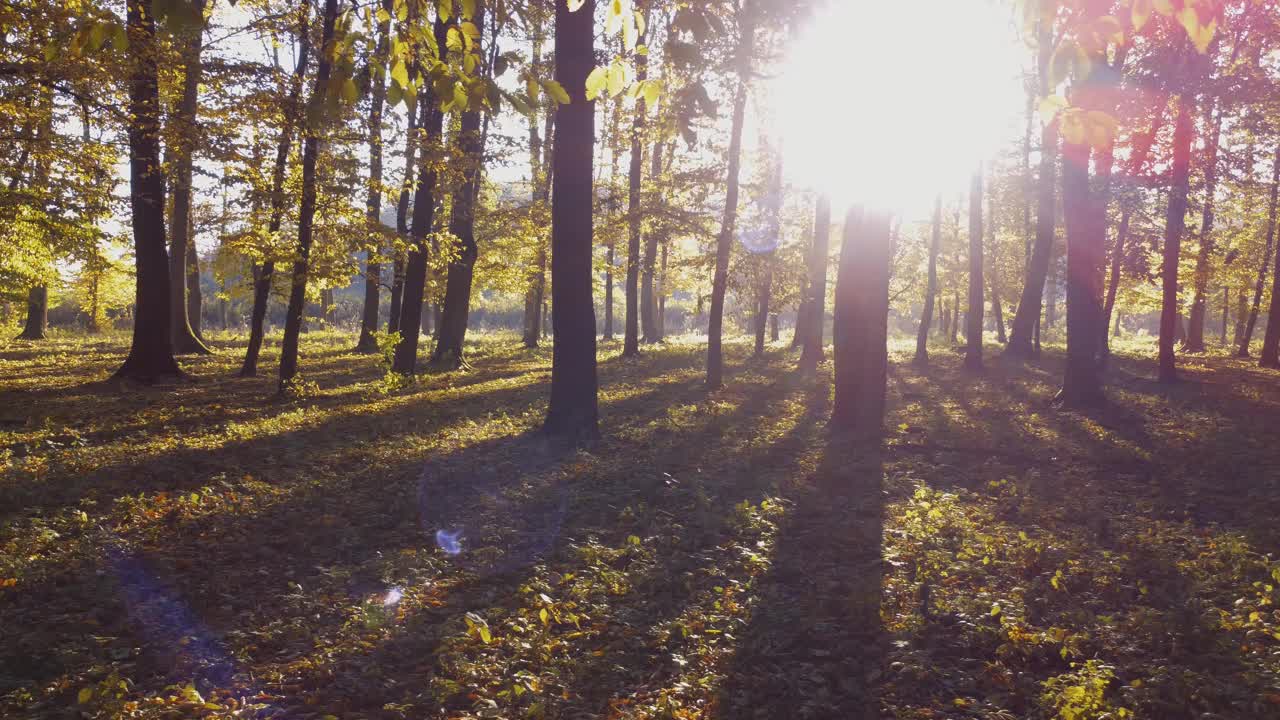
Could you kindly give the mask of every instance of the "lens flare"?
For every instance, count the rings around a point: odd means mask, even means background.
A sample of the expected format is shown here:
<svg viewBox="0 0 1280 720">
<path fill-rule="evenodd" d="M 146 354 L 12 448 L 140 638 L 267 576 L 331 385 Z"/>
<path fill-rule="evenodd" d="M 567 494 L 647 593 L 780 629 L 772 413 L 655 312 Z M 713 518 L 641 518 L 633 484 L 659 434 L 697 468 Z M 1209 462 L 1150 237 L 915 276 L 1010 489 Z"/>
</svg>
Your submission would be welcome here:
<svg viewBox="0 0 1280 720">
<path fill-rule="evenodd" d="M 455 556 L 462 552 L 462 545 L 461 541 L 462 531 L 458 530 L 451 531 L 440 529 L 435 532 L 436 544 L 447 554 Z"/>
<path fill-rule="evenodd" d="M 388 607 L 396 605 L 403 598 L 403 592 L 401 588 L 397 587 L 392 587 L 386 594 L 383 600 L 383 605 Z"/>
</svg>

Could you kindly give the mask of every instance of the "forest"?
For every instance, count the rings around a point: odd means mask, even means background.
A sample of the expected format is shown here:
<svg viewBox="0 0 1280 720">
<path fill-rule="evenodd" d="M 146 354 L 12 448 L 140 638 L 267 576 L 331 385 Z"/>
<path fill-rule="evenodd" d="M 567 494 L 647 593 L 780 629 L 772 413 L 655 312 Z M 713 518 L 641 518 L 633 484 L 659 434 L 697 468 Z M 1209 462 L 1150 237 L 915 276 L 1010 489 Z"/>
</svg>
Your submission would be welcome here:
<svg viewBox="0 0 1280 720">
<path fill-rule="evenodd" d="M 0 0 L 0 718 L 583 719 L 1280 719 L 1280 66 L 1280 0 Z"/>
</svg>

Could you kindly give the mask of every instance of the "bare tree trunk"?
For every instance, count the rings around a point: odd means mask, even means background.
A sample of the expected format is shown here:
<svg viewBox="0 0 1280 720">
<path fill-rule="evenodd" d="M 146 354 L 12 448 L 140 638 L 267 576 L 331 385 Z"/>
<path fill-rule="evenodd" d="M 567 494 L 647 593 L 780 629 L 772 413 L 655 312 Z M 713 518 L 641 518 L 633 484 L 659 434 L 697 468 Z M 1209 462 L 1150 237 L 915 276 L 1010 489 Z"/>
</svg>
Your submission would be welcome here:
<svg viewBox="0 0 1280 720">
<path fill-rule="evenodd" d="M 531 269 L 525 298 L 524 345 L 529 348 L 537 348 L 540 336 L 545 332 L 545 325 L 542 321 L 546 282 L 547 251 L 545 238 L 540 238 L 534 265 Z M 547 109 L 545 142 L 539 138 L 536 120 L 530 120 L 530 151 L 532 172 L 532 180 L 534 184 L 533 197 L 535 204 L 546 204 L 549 199 L 552 176 L 552 152 L 554 145 L 555 109 Z M 540 50 L 540 39 L 535 44 L 535 66 Z"/>
<path fill-rule="evenodd" d="M 368 240 L 365 274 L 365 290 L 362 309 L 360 334 L 354 351 L 361 353 L 376 353 L 378 349 L 375 334 L 378 329 L 381 280 L 381 265 L 373 260 L 379 255 L 382 244 L 381 220 L 383 157 L 382 122 L 386 91 L 384 67 L 389 53 L 390 39 L 390 16 L 394 11 L 392 0 L 382 0 L 382 10 L 386 12 L 386 20 L 380 20 L 377 25 L 377 44 L 374 57 L 370 65 L 371 100 L 367 126 L 370 168 L 368 193 L 366 200 L 366 217 Z"/>
<path fill-rule="evenodd" d="M 309 273 L 309 260 L 313 237 L 313 226 L 317 197 L 316 179 L 321 127 L 305 120 L 302 126 L 305 139 L 303 144 L 301 199 L 298 223 L 297 255 L 293 265 L 290 293 L 281 348 L 279 376 L 279 390 L 283 393 L 297 372 L 299 335 L 302 326 L 306 287 Z M 331 59 L 328 54 L 321 52 L 310 101 L 316 109 L 323 107 L 331 73 Z M 338 12 L 338 0 L 325 0 L 321 48 L 328 48 L 333 40 Z"/>
<path fill-rule="evenodd" d="M 193 240 L 187 244 L 186 267 L 187 272 L 186 283 L 188 289 L 186 303 L 186 310 L 192 331 L 198 340 L 205 342 L 202 332 L 202 291 L 200 283 L 200 271 L 198 254 Z M 193 234 L 188 235 L 193 238 Z"/>
<path fill-rule="evenodd" d="M 182 51 L 184 72 L 183 91 L 177 110 L 169 120 L 176 128 L 175 141 L 171 149 L 174 170 L 173 193 L 173 208 L 170 229 L 169 261 L 172 324 L 170 330 L 174 351 L 179 354 L 208 354 L 212 351 L 202 342 L 190 319 L 188 308 L 188 253 L 191 245 L 193 156 L 196 143 L 199 86 L 201 82 L 205 0 L 192 0 L 191 13 L 198 21 L 183 41 Z M 195 292 L 199 292 L 197 275 Z"/>
<path fill-rule="evenodd" d="M 1172 184 L 1168 201 L 1162 267 L 1163 292 L 1159 344 L 1159 382 L 1172 383 L 1177 381 L 1175 344 L 1180 322 L 1180 313 L 1178 299 L 1178 271 L 1187 204 L 1190 159 L 1193 129 L 1192 125 L 1193 99 L 1185 92 L 1178 100 L 1178 109 L 1173 141 Z"/>
<path fill-rule="evenodd" d="M 302 0 L 298 6 L 300 28 L 297 61 L 291 80 L 291 86 L 283 116 L 284 122 L 277 145 L 277 151 L 272 176 L 270 216 L 267 229 L 270 236 L 279 232 L 284 216 L 284 187 L 288 157 L 291 149 L 295 127 L 302 113 L 301 96 L 310 48 L 309 22 L 310 14 L 310 2 Z M 256 376 L 257 363 L 265 332 L 265 320 L 274 274 L 274 261 L 266 260 L 262 265 L 254 267 L 254 295 L 250 323 L 250 335 L 244 361 L 240 373 L 242 377 Z"/>
<path fill-rule="evenodd" d="M 571 96 L 571 103 L 558 107 L 553 164 L 554 184 L 552 198 L 552 294 L 554 333 L 551 393 L 544 430 L 552 436 L 576 445 L 591 445 L 598 439 L 598 411 L 595 321 L 592 293 L 594 103 L 585 98 L 585 81 L 595 65 L 593 24 L 595 0 L 588 0 L 576 11 L 570 11 L 567 4 L 556 3 L 555 78 Z"/>
<path fill-rule="evenodd" d="M 1280 193 L 1280 144 L 1276 146 L 1269 200 L 1267 232 L 1263 261 L 1260 267 L 1252 301 L 1242 336 L 1238 344 L 1237 357 L 1244 358 L 1249 357 L 1249 348 L 1256 323 L 1275 246 L 1275 238 L 1277 221 L 1278 197 Z M 1268 327 L 1280 321 L 1280 316 L 1271 314 Z"/>
<path fill-rule="evenodd" d="M 986 228 L 988 233 L 989 247 L 992 253 L 989 257 L 990 270 L 989 281 L 993 316 L 998 342 L 1002 344 L 1007 343 L 1007 339 L 1002 305 L 1000 281 L 994 253 L 997 247 L 996 242 L 997 234 L 995 206 L 995 185 L 993 176 L 993 181 L 988 189 L 988 208 Z"/>
<path fill-rule="evenodd" d="M 642 341 L 646 343 L 658 342 L 663 336 L 660 330 L 655 289 L 655 275 L 658 251 L 658 233 L 651 231 L 644 239 L 643 255 L 641 265 L 641 317 Z M 661 182 L 663 151 L 661 137 L 653 143 L 650 173 L 651 182 L 657 184 Z"/>
<path fill-rule="evenodd" d="M 918 365 L 926 365 L 928 361 L 928 337 L 932 324 L 937 292 L 937 263 L 941 240 L 942 196 L 940 192 L 936 197 L 932 225 L 926 288 L 921 318 L 917 334 L 917 340 L 914 363 Z"/>
<path fill-rule="evenodd" d="M 888 363 L 887 338 L 888 291 L 892 257 L 888 214 L 854 208 L 846 216 L 836 289 L 834 337 L 834 376 L 835 394 L 831 423 L 832 429 L 858 442 L 877 443 L 882 439 Z"/>
<path fill-rule="evenodd" d="M 624 314 L 624 356 L 634 356 L 639 354 L 639 290 L 642 232 L 642 211 L 641 202 L 643 166 L 644 137 L 646 125 L 646 103 L 644 94 L 636 94 L 630 149 L 630 161 L 628 177 L 628 241 Z M 639 54 L 635 57 L 636 81 L 641 82 L 647 79 L 647 55 Z M 637 41 L 640 45 L 645 43 L 645 33 L 641 31 Z M 640 12 L 644 4 L 643 0 L 637 0 L 635 11 Z"/>
<path fill-rule="evenodd" d="M 1188 328 L 1188 336 L 1184 348 L 1185 352 L 1201 352 L 1205 351 L 1204 328 L 1207 311 L 1207 288 L 1210 270 L 1210 259 L 1215 250 L 1215 244 L 1213 236 L 1218 168 L 1218 149 L 1221 135 L 1222 115 L 1220 110 L 1215 112 L 1215 103 L 1210 99 L 1206 104 L 1206 122 L 1208 129 L 1205 152 L 1205 194 L 1200 235 L 1200 244 L 1194 278 L 1194 293 Z"/>
<path fill-rule="evenodd" d="M 1089 175 L 1090 145 L 1066 143 L 1063 149 L 1063 191 L 1065 222 L 1068 236 L 1067 255 L 1067 350 L 1062 387 L 1056 399 L 1067 406 L 1078 407 L 1095 405 L 1103 400 L 1098 351 L 1098 345 L 1106 327 L 1102 322 L 1102 282 L 1104 251 L 1105 194 L 1091 192 Z M 1107 173 L 1106 163 L 1102 162 L 1099 170 Z"/>
<path fill-rule="evenodd" d="M 48 299 L 47 287 L 42 285 L 29 288 L 28 294 L 26 319 L 23 331 L 18 335 L 18 339 L 31 340 L 42 340 L 46 338 L 47 320 L 47 307 Z"/>
<path fill-rule="evenodd" d="M 969 230 L 969 279 L 966 336 L 966 351 L 964 366 L 970 370 L 981 370 L 983 366 L 983 335 L 985 298 L 983 244 L 984 233 L 982 212 L 983 200 L 983 177 L 981 168 L 972 174 L 970 189 Z"/>
<path fill-rule="evenodd" d="M 170 330 L 172 301 L 164 225 L 165 189 L 160 160 L 160 132 L 161 120 L 157 61 L 158 53 L 154 17 L 146 0 L 128 0 L 126 21 L 130 62 L 128 139 L 130 151 L 130 195 L 136 271 L 135 317 L 131 347 L 128 356 L 112 377 L 148 383 L 184 377 L 174 358 Z"/>
</svg>

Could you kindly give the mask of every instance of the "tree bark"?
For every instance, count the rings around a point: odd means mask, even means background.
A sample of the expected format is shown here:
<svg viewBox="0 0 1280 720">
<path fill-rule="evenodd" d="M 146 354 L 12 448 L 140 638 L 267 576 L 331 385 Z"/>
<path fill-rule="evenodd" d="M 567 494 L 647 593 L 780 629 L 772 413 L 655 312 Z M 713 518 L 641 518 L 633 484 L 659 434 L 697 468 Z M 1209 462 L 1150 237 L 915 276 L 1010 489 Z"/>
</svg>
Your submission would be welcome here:
<svg viewBox="0 0 1280 720">
<path fill-rule="evenodd" d="M 624 313 L 624 341 L 623 356 L 634 356 L 639 354 L 639 286 L 642 233 L 642 209 L 641 204 L 644 140 L 646 124 L 646 102 L 643 94 L 636 94 L 631 138 L 628 179 L 628 239 Z M 636 70 L 636 82 L 647 80 L 647 55 L 637 55 L 634 62 Z M 644 4 L 643 0 L 637 0 L 635 12 L 640 12 Z M 640 44 L 646 43 L 645 35 L 642 31 L 636 41 Z"/>
<path fill-rule="evenodd" d="M 1063 150 L 1063 188 L 1064 214 L 1068 239 L 1067 252 L 1067 349 L 1062 388 L 1057 397 L 1058 401 L 1070 407 L 1085 407 L 1099 404 L 1103 399 L 1098 352 L 1098 344 L 1106 328 L 1102 316 L 1102 282 L 1104 247 L 1105 195 L 1091 192 L 1089 174 L 1090 146 L 1086 144 L 1065 143 Z"/>
<path fill-rule="evenodd" d="M 763 278 L 759 287 L 758 304 L 756 311 L 756 332 L 754 354 L 759 357 L 764 351 L 768 319 L 771 313 L 774 264 L 776 260 L 776 249 L 780 243 L 781 228 L 782 176 L 782 156 L 780 150 L 776 154 L 774 166 L 769 188 L 768 217 L 769 250 L 762 254 Z"/>
<path fill-rule="evenodd" d="M 983 337 L 985 298 L 983 245 L 983 180 L 982 171 L 978 170 L 972 174 L 970 190 L 969 227 L 969 274 L 968 307 L 966 315 L 966 351 L 964 366 L 970 370 L 981 370 L 983 366 Z"/>
<path fill-rule="evenodd" d="M 1177 382 L 1175 347 L 1180 321 L 1180 312 L 1178 300 L 1178 273 L 1182 238 L 1185 229 L 1191 148 L 1193 132 L 1192 122 L 1193 98 L 1185 92 L 1179 99 L 1173 141 L 1172 183 L 1167 207 L 1165 237 L 1161 271 L 1163 288 L 1159 343 L 1159 371 L 1158 378 L 1161 383 Z"/>
<path fill-rule="evenodd" d="M 1259 270 L 1252 301 L 1242 335 L 1238 343 L 1237 357 L 1246 358 L 1250 355 L 1249 347 L 1255 328 L 1275 245 L 1278 203 L 1280 192 L 1280 144 L 1276 146 L 1270 190 L 1266 241 L 1263 260 Z M 1274 324 L 1280 323 L 1280 316 L 1270 313 L 1268 327 Z M 1274 311 L 1275 298 L 1273 293 L 1272 303 Z"/>
<path fill-rule="evenodd" d="M 303 0 L 298 5 L 300 27 L 297 61 L 291 80 L 291 88 L 283 110 L 284 122 L 277 145 L 277 150 L 272 176 L 270 216 L 267 231 L 272 238 L 280 231 L 285 211 L 284 204 L 285 200 L 284 187 L 288 159 L 298 118 L 301 113 L 301 97 L 310 48 L 309 20 L 310 16 L 310 2 Z M 275 261 L 268 259 L 254 269 L 254 294 L 250 323 L 250 335 L 244 361 L 240 373 L 241 377 L 251 377 L 256 375 L 258 359 L 264 336 L 264 325 L 274 274 Z"/>
<path fill-rule="evenodd" d="M 418 141 L 418 115 L 413 108 L 409 109 L 406 136 L 404 177 L 397 205 L 397 234 L 400 239 L 409 238 L 411 217 L 410 202 L 414 185 L 415 160 Z M 400 319 L 405 278 L 405 261 L 404 254 L 397 250 L 394 256 L 392 266 L 392 282 L 389 300 L 388 334 L 400 332 Z"/>
<path fill-rule="evenodd" d="M 554 146 L 555 110 L 549 107 L 546 113 L 545 140 L 540 138 L 535 117 L 530 119 L 530 161 L 532 170 L 533 196 L 534 206 L 545 206 L 549 199 L 552 176 L 552 153 Z M 548 256 L 545 237 L 540 237 L 534 264 L 530 270 L 525 298 L 523 343 L 528 348 L 536 348 L 544 329 L 542 320 L 546 283 L 546 273 Z M 534 66 L 540 65 L 541 37 L 535 37 L 534 48 Z"/>
<path fill-rule="evenodd" d="M 320 136 L 323 131 L 320 108 L 324 106 L 332 66 L 329 54 L 321 51 L 310 102 L 315 109 L 302 124 L 304 139 L 302 161 L 301 198 L 298 223 L 297 254 L 293 264 L 291 286 L 282 342 L 279 375 L 279 390 L 284 393 L 289 382 L 296 376 L 297 370 L 299 335 L 302 327 L 306 288 L 309 272 L 309 261 L 313 238 L 313 227 L 317 198 L 316 178 Z M 322 30 L 321 48 L 329 48 L 333 40 L 338 12 L 338 0 L 325 0 Z"/>
<path fill-rule="evenodd" d="M 420 121 L 423 137 L 418 173 L 418 182 L 414 194 L 410 249 L 405 264 L 405 276 L 400 319 L 402 330 L 400 340 L 396 347 L 393 362 L 393 370 L 403 375 L 414 375 L 416 371 L 417 353 L 422 317 L 429 249 L 428 240 L 434 229 L 438 168 L 433 155 L 437 150 L 443 131 L 443 113 L 440 108 L 440 99 L 430 90 L 419 99 L 422 114 Z M 437 46 L 443 50 L 447 45 L 447 26 L 437 12 L 434 29 Z"/>
<path fill-rule="evenodd" d="M 46 338 L 48 293 L 45 285 L 30 287 L 28 293 L 26 319 L 23 330 L 17 337 L 24 340 L 42 340 Z"/>
<path fill-rule="evenodd" d="M 846 216 L 836 288 L 834 338 L 834 374 L 835 394 L 831 424 L 832 430 L 858 442 L 877 443 L 882 439 L 888 363 L 887 336 L 888 291 L 892 257 L 888 214 L 877 211 L 864 212 L 854 207 Z"/>
<path fill-rule="evenodd" d="M 182 52 L 183 56 L 184 75 L 182 97 L 170 121 L 174 127 L 174 142 L 171 150 L 174 169 L 173 188 L 173 204 L 170 230 L 171 238 L 168 258 L 170 279 L 171 336 L 174 352 L 180 354 L 208 354 L 212 351 L 202 342 L 190 319 L 188 308 L 188 248 L 191 244 L 193 155 L 198 133 L 198 96 L 202 73 L 201 55 L 203 46 L 205 0 L 192 0 L 192 14 L 198 19 L 197 26 L 189 31 L 190 37 L 185 38 Z"/>
<path fill-rule="evenodd" d="M 362 309 L 360 333 L 355 352 L 370 354 L 378 351 L 375 334 L 378 329 L 381 280 L 381 265 L 374 261 L 380 252 L 382 234 L 381 223 L 383 157 L 382 122 L 386 91 L 384 67 L 389 53 L 390 16 L 394 11 L 392 0 L 382 0 L 382 8 L 387 14 L 387 19 L 377 23 L 378 41 L 370 68 L 371 80 L 371 99 L 368 119 L 369 183 L 366 201 L 366 215 L 368 242 L 365 272 L 365 289 Z"/>
<path fill-rule="evenodd" d="M 1210 100 L 1206 105 L 1206 121 L 1208 133 L 1205 151 L 1205 190 L 1199 248 L 1195 270 L 1193 302 L 1188 325 L 1188 335 L 1183 350 L 1187 352 L 1199 353 L 1205 351 L 1204 330 L 1207 309 L 1207 288 L 1210 271 L 1210 260 L 1215 250 L 1215 244 L 1213 236 L 1218 169 L 1218 150 L 1221 136 L 1222 114 L 1220 109 L 1215 112 L 1215 104 Z"/>
<path fill-rule="evenodd" d="M 558 108 L 553 159 L 552 232 L 552 319 L 554 330 L 551 393 L 544 429 L 552 437 L 576 445 L 592 445 L 598 439 L 598 418 L 595 319 L 592 297 L 593 180 L 594 104 L 585 97 L 585 82 L 595 65 L 593 21 L 596 0 L 586 0 L 580 8 L 572 12 L 566 3 L 556 3 L 555 48 L 555 78 L 571 97 L 571 102 Z"/>
<path fill-rule="evenodd" d="M 928 364 L 928 338 L 933 321 L 938 282 L 937 273 L 937 263 L 941 239 L 942 197 L 939 193 L 935 199 L 935 204 L 932 224 L 926 288 L 920 323 L 918 327 L 916 349 L 913 363 L 923 366 Z"/>
<path fill-rule="evenodd" d="M 206 343 L 202 333 L 202 290 L 200 284 L 200 270 L 198 254 L 194 241 L 190 241 L 187 246 L 186 263 L 187 276 L 186 283 L 188 289 L 186 301 L 186 310 L 190 326 L 195 337 L 203 343 Z M 195 234 L 188 234 L 193 238 Z"/>
<path fill-rule="evenodd" d="M 660 329 L 655 290 L 655 278 L 658 250 L 658 233 L 652 231 L 644 237 L 643 255 L 641 263 L 641 320 L 642 342 L 653 343 L 662 340 L 662 333 Z M 657 184 L 661 182 L 663 157 L 661 137 L 653 143 L 650 172 L 651 182 Z"/>
<path fill-rule="evenodd" d="M 114 377 L 148 383 L 184 377 L 174 358 L 170 331 L 172 302 L 164 222 L 165 189 L 160 160 L 160 138 L 161 120 L 157 60 L 158 53 L 154 17 L 146 0 L 128 0 L 126 20 L 130 62 L 128 139 L 130 151 L 130 196 L 136 267 L 135 318 L 130 352 Z"/>
<path fill-rule="evenodd" d="M 1002 344 L 1008 343 L 1006 333 L 1001 295 L 1001 288 L 995 255 L 997 229 L 996 224 L 995 201 L 996 190 L 993 176 L 993 181 L 988 189 L 988 207 L 986 228 L 988 233 L 988 246 L 991 251 L 988 261 L 990 265 L 989 284 L 993 316 L 998 342 Z"/>
<path fill-rule="evenodd" d="M 448 368 L 459 368 L 464 362 L 464 343 L 467 329 L 475 263 L 478 256 L 478 248 L 475 237 L 475 213 L 484 160 L 485 138 L 482 128 L 482 113 L 477 109 L 468 109 L 461 116 L 458 144 L 461 155 L 461 180 L 453 195 L 449 224 L 449 233 L 457 239 L 459 246 L 456 258 L 449 266 L 444 300 L 437 331 L 438 339 L 432 361 Z M 483 32 L 484 24 L 484 4 L 477 0 L 472 23 Z M 481 54 L 482 38 L 478 35 L 474 40 L 476 53 Z"/>
</svg>

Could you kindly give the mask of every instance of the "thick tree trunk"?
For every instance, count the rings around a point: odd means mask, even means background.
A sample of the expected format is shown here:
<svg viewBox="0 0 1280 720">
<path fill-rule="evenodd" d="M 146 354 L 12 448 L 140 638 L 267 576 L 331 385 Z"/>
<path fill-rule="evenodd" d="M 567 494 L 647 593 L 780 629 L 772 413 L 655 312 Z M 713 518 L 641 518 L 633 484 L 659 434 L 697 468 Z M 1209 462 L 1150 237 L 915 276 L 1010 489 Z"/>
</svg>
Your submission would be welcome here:
<svg viewBox="0 0 1280 720">
<path fill-rule="evenodd" d="M 183 41 L 183 53 L 184 76 L 182 97 L 169 123 L 175 126 L 174 141 L 171 151 L 174 169 L 173 188 L 173 205 L 170 229 L 171 238 L 168 259 L 169 263 L 172 323 L 170 332 L 174 350 L 177 354 L 207 354 L 212 352 L 201 340 L 190 319 L 188 308 L 188 252 L 191 245 L 193 156 L 197 138 L 198 97 L 202 74 L 201 56 L 203 43 L 205 0 L 192 0 L 191 13 L 200 20 Z"/>
<path fill-rule="evenodd" d="M 42 340 L 46 338 L 48 294 L 46 286 L 32 286 L 28 292 L 26 320 L 22 332 L 18 335 L 18 339 L 31 340 Z"/>
<path fill-rule="evenodd" d="M 470 109 L 462 114 L 457 142 L 461 153 L 461 177 L 459 186 L 454 190 L 449 223 L 449 233 L 458 240 L 458 253 L 448 269 L 445 295 L 438 325 L 438 339 L 432 361 L 450 368 L 460 367 L 464 361 L 464 345 L 468 322 L 475 262 L 478 256 L 478 248 L 475 237 L 475 213 L 484 160 L 485 135 L 482 129 L 482 115 L 478 109 Z M 484 26 L 484 5 L 477 1 L 472 23 L 483 32 Z M 481 36 L 474 38 L 476 53 L 482 56 Z"/>
<path fill-rule="evenodd" d="M 1205 151 L 1205 194 L 1200 235 L 1200 243 L 1194 277 L 1194 294 L 1184 351 L 1196 353 L 1205 351 L 1204 330 L 1207 309 L 1207 291 L 1210 269 L 1210 261 L 1215 249 L 1213 233 L 1215 217 L 1215 200 L 1217 185 L 1218 150 L 1221 132 L 1222 118 L 1221 111 L 1214 112 L 1214 102 L 1208 101 L 1206 109 L 1206 121 L 1208 133 Z"/>
<path fill-rule="evenodd" d="M 552 292 L 554 336 L 550 402 L 544 427 L 547 434 L 574 445 L 591 445 L 598 439 L 598 419 L 595 319 L 592 297 L 593 183 L 594 105 L 585 95 L 586 78 L 595 66 L 593 25 L 595 0 L 587 0 L 574 12 L 564 3 L 556 3 L 555 52 L 555 78 L 570 95 L 571 102 L 558 108 L 553 159 L 552 230 Z"/>
<path fill-rule="evenodd" d="M 277 145 L 277 152 L 272 174 L 271 205 L 267 231 L 272 237 L 280 231 L 285 211 L 285 198 L 284 187 L 288 159 L 292 144 L 295 127 L 302 112 L 301 97 L 310 48 L 309 22 L 310 14 L 310 3 L 305 0 L 298 5 L 300 27 L 297 61 L 291 80 L 290 92 L 284 108 L 284 122 Z M 254 270 L 254 295 L 250 323 L 250 334 L 245 359 L 240 372 L 241 377 L 251 377 L 256 375 L 258 359 L 264 336 L 264 326 L 274 275 L 275 263 L 271 260 L 267 260 Z"/>
<path fill-rule="evenodd" d="M 443 113 L 439 107 L 440 100 L 432 90 L 419 97 L 422 115 L 420 119 L 423 143 L 413 204 L 414 209 L 409 253 L 406 261 L 400 320 L 403 331 L 396 347 L 393 362 L 393 370 L 403 375 L 413 375 L 416 371 L 419 332 L 415 331 L 421 327 L 429 248 L 428 237 L 434 230 L 438 170 L 435 163 L 428 161 L 433 150 L 439 144 L 443 130 Z M 437 46 L 442 49 L 447 46 L 447 26 L 437 13 L 434 30 Z"/>
<path fill-rule="evenodd" d="M 112 377 L 150 383 L 184 376 L 174 358 L 170 332 L 172 300 L 165 243 L 166 236 L 164 224 L 165 190 L 160 160 L 160 136 L 161 123 L 157 60 L 156 28 L 150 6 L 145 0 L 128 0 L 126 21 L 130 52 L 129 112 L 128 135 L 130 154 L 130 196 L 136 267 L 135 317 L 131 347 L 128 356 Z"/>
<path fill-rule="evenodd" d="M 306 288 L 309 272 L 309 261 L 313 238 L 313 227 L 317 197 L 316 179 L 321 127 L 306 120 L 302 125 L 305 136 L 302 159 L 301 199 L 298 223 L 297 255 L 293 265 L 290 293 L 281 348 L 279 376 L 279 388 L 282 393 L 297 373 L 299 334 L 302 327 Z M 319 108 L 323 107 L 331 73 L 331 57 L 321 52 L 310 101 L 317 110 L 314 114 L 320 116 Z M 338 0 L 325 0 L 321 48 L 328 48 L 333 39 L 338 12 Z"/>
<path fill-rule="evenodd" d="M 914 364 L 925 366 L 928 362 L 928 338 L 933 321 L 938 282 L 937 275 L 937 263 L 941 239 L 942 203 L 942 194 L 937 194 L 932 222 L 926 287 L 920 323 L 918 328 Z"/>
<path fill-rule="evenodd" d="M 970 190 L 969 227 L 969 272 L 968 309 L 966 315 L 966 351 L 964 366 L 970 370 L 981 370 L 983 366 L 983 339 L 985 296 L 983 244 L 983 177 L 980 169 L 972 174 Z"/>
<path fill-rule="evenodd" d="M 1237 357 L 1244 358 L 1249 357 L 1249 348 L 1255 328 L 1275 245 L 1278 203 L 1280 192 L 1280 144 L 1276 146 L 1270 190 L 1266 241 L 1263 260 L 1259 270 L 1252 301 L 1242 335 L 1238 343 Z M 1280 323 L 1280 316 L 1271 311 L 1268 326 Z M 1272 302 L 1272 311 L 1274 311 L 1275 297 L 1273 293 Z"/>
<path fill-rule="evenodd" d="M 1192 122 L 1193 100 L 1188 94 L 1179 97 L 1173 141 L 1172 183 L 1167 207 L 1165 237 L 1161 271 L 1163 288 L 1159 343 L 1159 382 L 1172 383 L 1177 381 L 1175 346 L 1180 323 L 1178 273 L 1182 238 L 1185 229 L 1191 148 L 1193 132 Z"/>
<path fill-rule="evenodd" d="M 1105 330 L 1102 314 L 1102 282 L 1104 251 L 1105 195 L 1091 192 L 1089 173 L 1090 145 L 1067 143 L 1063 149 L 1063 193 L 1065 222 L 1068 237 L 1067 256 L 1067 349 L 1062 388 L 1056 398 L 1066 406 L 1079 407 L 1095 405 L 1103 400 L 1098 351 L 1098 345 Z"/>
<path fill-rule="evenodd" d="M 834 305 L 834 374 L 835 394 L 831 425 L 833 430 L 857 442 L 878 443 L 882 437 L 888 364 L 887 335 L 888 291 L 892 257 L 888 214 L 877 211 L 866 212 L 854 207 L 846 216 Z"/>
<path fill-rule="evenodd" d="M 378 329 L 381 280 L 381 265 L 374 261 L 380 252 L 382 234 L 381 226 L 383 154 L 382 123 L 386 91 L 384 66 L 389 53 L 390 16 L 394 11 L 392 0 L 382 0 L 382 7 L 387 19 L 379 22 L 377 26 L 378 39 L 374 58 L 370 68 L 371 92 L 370 112 L 368 117 L 369 183 L 366 201 L 366 214 L 368 245 L 365 272 L 365 289 L 362 310 L 360 334 L 354 351 L 361 353 L 376 353 L 378 349 L 375 334 Z"/>
<path fill-rule="evenodd" d="M 628 179 L 628 237 L 624 316 L 624 356 L 634 356 L 639 354 L 639 288 L 642 235 L 642 187 L 644 138 L 646 125 L 646 102 L 643 94 L 637 94 L 631 138 Z M 636 82 L 647 80 L 647 55 L 637 55 L 635 59 Z M 639 44 L 645 44 L 645 34 L 641 32 L 638 39 Z M 637 0 L 636 12 L 641 12 L 643 0 Z"/>
</svg>

